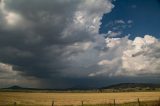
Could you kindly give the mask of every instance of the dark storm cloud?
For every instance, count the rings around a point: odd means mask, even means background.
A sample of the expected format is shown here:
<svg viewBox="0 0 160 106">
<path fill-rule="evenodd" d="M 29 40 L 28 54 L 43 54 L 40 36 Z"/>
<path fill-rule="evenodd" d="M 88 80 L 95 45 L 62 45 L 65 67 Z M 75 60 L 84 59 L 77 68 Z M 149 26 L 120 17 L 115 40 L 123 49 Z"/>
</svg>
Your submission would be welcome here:
<svg viewBox="0 0 160 106">
<path fill-rule="evenodd" d="M 1 25 L 0 34 L 1 34 L 0 39 L 0 48 L 1 46 L 0 55 L 0 61 L 5 63 L 12 64 L 16 70 L 18 70 L 23 71 L 25 75 L 29 75 L 43 78 L 46 77 L 51 77 L 56 74 L 59 74 L 58 70 L 65 68 L 65 57 L 64 59 L 63 54 L 65 51 L 65 47 L 70 44 L 74 43 L 75 41 L 74 39 L 68 40 L 64 40 L 60 38 L 62 37 L 61 33 L 66 26 L 69 21 L 72 20 L 73 14 L 73 13 L 78 2 L 79 1 L 70 3 L 69 1 L 62 2 L 64 1 L 55 0 L 53 1 L 49 0 L 43 1 L 45 0 L 36 0 L 32 1 L 20 0 L 13 1 L 7 0 L 5 2 L 7 11 L 12 11 L 23 16 L 25 19 L 32 23 L 32 26 L 21 29 L 22 28 L 17 28 L 11 29 L 7 28 L 3 29 L 3 24 Z"/>
<path fill-rule="evenodd" d="M 94 34 L 84 28 L 87 28 L 78 24 L 74 24 L 74 20 L 81 21 L 76 17 L 82 17 L 80 16 L 75 16 L 75 12 L 80 12 L 82 11 L 78 9 L 83 7 L 82 12 L 83 12 L 87 11 L 91 18 L 86 17 L 90 22 L 92 18 L 102 16 L 104 11 L 100 12 L 101 8 L 103 9 L 108 4 L 107 11 L 108 13 L 111 9 L 111 2 L 107 1 L 109 4 L 105 3 L 100 7 L 92 1 L 91 2 L 95 7 L 90 4 L 90 1 L 76 0 L 78 1 L 70 0 L 26 0 L 6 0 L 1 3 L 0 20 L 0 62 L 13 66 L 13 70 L 16 70 L 20 72 L 21 76 L 28 77 L 32 76 L 41 82 L 45 82 L 48 87 L 52 83 L 57 84 L 61 82 L 63 86 L 69 84 L 66 82 L 73 82 L 69 79 L 76 79 L 75 77 L 79 76 L 78 82 L 81 77 L 88 77 L 89 71 L 94 70 L 98 70 L 97 63 L 99 61 L 93 58 L 97 56 L 97 53 L 94 53 L 92 59 L 88 58 L 91 52 L 98 52 L 101 47 L 95 45 L 94 49 L 89 50 L 85 50 L 86 46 L 83 42 L 90 42 L 91 44 L 95 41 Z M 104 1 L 96 1 L 97 3 L 102 4 Z M 80 54 L 84 52 L 84 51 L 88 51 L 84 54 Z M 81 45 L 76 47 L 76 44 Z M 80 5 L 82 2 L 82 6 Z M 89 10 L 88 12 L 87 7 Z M 76 62 L 76 64 L 73 63 Z"/>
</svg>

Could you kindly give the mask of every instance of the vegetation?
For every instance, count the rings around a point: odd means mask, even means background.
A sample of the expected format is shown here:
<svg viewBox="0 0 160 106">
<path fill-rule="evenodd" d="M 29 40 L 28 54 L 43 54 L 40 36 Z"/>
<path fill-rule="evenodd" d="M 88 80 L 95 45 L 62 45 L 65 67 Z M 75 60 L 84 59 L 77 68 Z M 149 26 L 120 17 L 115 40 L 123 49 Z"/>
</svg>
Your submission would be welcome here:
<svg viewBox="0 0 160 106">
<path fill-rule="evenodd" d="M 98 92 L 104 92 L 102 93 L 107 92 L 105 93 L 110 92 L 159 92 L 160 90 L 160 84 L 156 84 L 140 83 L 119 83 L 121 84 L 117 84 L 105 87 L 100 88 L 96 88 L 88 89 L 90 88 L 84 89 L 76 88 L 60 89 L 47 89 L 31 88 L 25 88 L 17 86 L 14 86 L 7 88 L 0 89 L 0 92 L 50 92 L 48 93 L 52 92 L 54 93 L 59 92 L 57 93 L 61 92 L 65 93 L 67 92 L 72 93 L 76 93 L 91 92 L 93 93 Z"/>
<path fill-rule="evenodd" d="M 93 106 L 114 106 L 115 103 L 116 105 L 117 106 L 139 106 L 140 103 L 140 106 L 159 106 L 159 102 L 160 92 L 132 92 L 114 93 L 35 93 L 17 92 L 0 92 L 0 106 L 52 106 L 52 104 L 56 106 L 57 105 L 74 105 Z M 138 103 L 138 99 L 139 97 L 139 101 Z"/>
<path fill-rule="evenodd" d="M 76 88 L 68 89 L 43 89 L 29 88 L 25 88 L 17 86 L 14 86 L 7 88 L 0 89 L 0 106 L 58 106 L 63 105 L 67 106 L 71 106 L 75 105 L 80 106 L 160 106 L 160 85 L 156 84 L 149 84 L 125 83 L 123 84 L 118 84 L 100 88 L 98 89 L 74 89 Z"/>
<path fill-rule="evenodd" d="M 153 91 L 160 91 L 160 84 L 156 84 L 142 83 L 119 83 L 121 84 L 117 84 L 105 87 L 100 88 L 101 92 L 143 92 L 141 91 L 145 92 L 150 91 L 148 92 Z"/>
<path fill-rule="evenodd" d="M 136 102 L 125 103 L 117 104 L 110 104 L 112 103 L 106 104 L 86 104 L 76 105 L 79 106 L 160 106 L 160 102 L 158 101 L 142 101 L 144 102 L 140 102 L 140 104 Z M 28 105 L 16 104 L 11 104 L 7 105 L 0 105 L 1 106 L 28 106 Z M 29 105 L 30 106 L 57 106 L 59 105 L 55 105 L 51 104 L 52 105 Z M 73 105 L 60 105 L 63 106 L 75 106 Z"/>
</svg>

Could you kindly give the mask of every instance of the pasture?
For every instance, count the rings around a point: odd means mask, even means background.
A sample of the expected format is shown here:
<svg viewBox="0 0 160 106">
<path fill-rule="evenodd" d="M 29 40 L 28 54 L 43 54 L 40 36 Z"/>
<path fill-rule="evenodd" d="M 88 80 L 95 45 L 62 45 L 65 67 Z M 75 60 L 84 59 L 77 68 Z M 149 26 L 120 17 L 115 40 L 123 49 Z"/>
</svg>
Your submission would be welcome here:
<svg viewBox="0 0 160 106">
<path fill-rule="evenodd" d="M 0 106 L 6 106 L 8 105 L 13 106 L 14 103 L 15 101 L 17 106 L 20 105 L 24 106 L 28 105 L 33 106 L 52 106 L 52 102 L 54 101 L 54 105 L 82 105 L 82 100 L 83 102 L 83 104 L 109 104 L 114 102 L 114 99 L 116 104 L 122 103 L 133 102 L 137 102 L 138 97 L 140 101 L 147 101 L 158 100 L 160 96 L 160 92 L 131 92 L 113 93 L 35 93 L 17 92 L 0 92 Z"/>
</svg>

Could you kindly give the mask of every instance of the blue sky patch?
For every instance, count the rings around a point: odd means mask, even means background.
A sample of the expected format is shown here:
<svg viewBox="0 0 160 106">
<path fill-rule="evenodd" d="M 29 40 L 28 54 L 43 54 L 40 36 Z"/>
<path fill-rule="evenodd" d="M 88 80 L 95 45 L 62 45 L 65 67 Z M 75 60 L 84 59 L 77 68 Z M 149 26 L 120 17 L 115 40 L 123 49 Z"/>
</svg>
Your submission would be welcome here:
<svg viewBox="0 0 160 106">
<path fill-rule="evenodd" d="M 130 35 L 129 39 L 133 39 L 137 36 L 141 36 L 142 37 L 146 34 L 148 34 L 157 37 L 155 38 L 160 38 L 160 0 L 117 0 L 112 3 L 115 5 L 115 6 L 112 11 L 112 12 L 108 14 L 104 14 L 104 15 L 101 21 L 102 22 L 101 26 L 99 30 L 99 33 L 103 33 L 107 34 L 108 32 L 112 31 L 117 34 L 118 35 L 113 37 L 123 37 L 127 35 Z"/>
</svg>

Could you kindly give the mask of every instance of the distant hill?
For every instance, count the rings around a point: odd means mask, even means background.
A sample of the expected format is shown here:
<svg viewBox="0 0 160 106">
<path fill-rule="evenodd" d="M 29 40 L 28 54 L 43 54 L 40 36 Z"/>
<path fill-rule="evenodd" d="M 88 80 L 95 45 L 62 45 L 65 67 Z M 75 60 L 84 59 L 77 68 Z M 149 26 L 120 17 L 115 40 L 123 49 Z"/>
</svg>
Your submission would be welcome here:
<svg viewBox="0 0 160 106">
<path fill-rule="evenodd" d="M 15 85 L 10 87 L 5 88 L 1 88 L 4 89 L 8 90 L 6 89 L 11 90 L 51 90 L 62 91 L 75 90 L 92 90 L 92 88 L 80 86 L 76 86 L 71 88 L 65 88 L 61 89 L 63 88 L 59 89 L 55 89 L 45 88 L 47 89 L 43 88 L 27 88 Z M 94 88 L 93 87 L 93 89 L 94 89 Z M 95 89 L 96 89 L 96 88 L 95 87 Z"/>
<path fill-rule="evenodd" d="M 144 83 L 121 83 L 119 84 L 112 85 L 105 87 L 100 88 L 103 89 L 119 89 L 122 88 L 120 89 L 133 88 L 160 88 L 160 84 L 156 84 Z"/>
<path fill-rule="evenodd" d="M 99 89 L 101 93 L 102 91 L 105 92 L 103 91 L 108 92 L 121 92 L 136 91 L 160 91 L 160 84 L 156 84 L 146 83 L 122 83 L 118 84 L 112 85 L 104 87 L 103 87 Z"/>
<path fill-rule="evenodd" d="M 49 89 L 45 88 L 47 89 L 41 88 L 31 88 L 23 87 L 15 85 L 10 87 L 5 88 L 1 88 L 0 90 L 7 91 L 34 91 L 32 92 L 37 91 L 38 91 L 42 92 L 40 91 L 44 92 L 42 91 L 47 92 L 52 91 L 50 92 L 54 91 L 52 92 L 57 91 L 66 91 L 69 89 L 51 89 L 47 88 Z"/>
<path fill-rule="evenodd" d="M 117 84 L 104 87 L 100 88 L 97 89 L 97 88 L 88 89 L 79 87 L 75 87 L 66 89 L 48 89 L 32 88 L 26 88 L 18 86 L 13 86 L 6 88 L 0 89 L 2 91 L 20 91 L 24 92 L 22 91 L 31 92 L 127 92 L 134 91 L 132 92 L 137 91 L 160 91 L 160 84 L 156 84 L 142 83 L 119 83 L 121 84 Z"/>
<path fill-rule="evenodd" d="M 42 89 L 32 88 L 28 88 L 22 87 L 15 85 L 7 88 L 1 88 L 4 90 L 40 90 Z"/>
<path fill-rule="evenodd" d="M 2 88 L 5 89 L 25 89 L 19 86 L 15 85 L 16 86 L 12 86 L 7 88 Z"/>
</svg>

